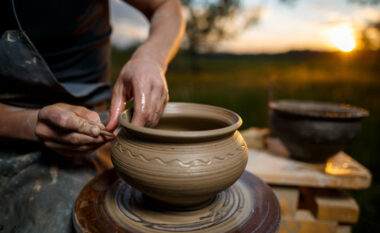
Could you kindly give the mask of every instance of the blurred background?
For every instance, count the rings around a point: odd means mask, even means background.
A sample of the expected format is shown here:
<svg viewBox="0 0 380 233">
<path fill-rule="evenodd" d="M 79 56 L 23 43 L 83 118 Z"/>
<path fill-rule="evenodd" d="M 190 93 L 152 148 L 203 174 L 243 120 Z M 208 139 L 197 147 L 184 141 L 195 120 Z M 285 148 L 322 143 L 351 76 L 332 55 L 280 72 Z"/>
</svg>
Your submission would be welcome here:
<svg viewBox="0 0 380 233">
<path fill-rule="evenodd" d="M 371 115 L 363 121 L 361 132 L 353 143 L 346 148 L 346 152 L 371 170 L 373 177 L 372 186 L 366 190 L 351 192 L 361 207 L 360 221 L 353 228 L 353 232 L 373 232 L 380 228 L 379 214 L 380 200 L 380 40 L 380 0 L 374 0 L 208 0 L 183 0 L 187 22 L 187 30 L 180 52 L 170 65 L 167 75 L 171 101 L 182 101 L 202 103 L 225 107 L 239 113 L 244 120 L 243 128 L 254 127 L 268 127 L 268 101 L 280 99 L 295 99 L 336 102 L 355 105 L 368 109 Z M 113 46 L 111 75 L 113 82 L 137 45 L 145 40 L 149 31 L 148 21 L 134 9 L 122 2 L 113 0 L 111 4 L 111 10 L 113 29 L 112 42 Z"/>
</svg>

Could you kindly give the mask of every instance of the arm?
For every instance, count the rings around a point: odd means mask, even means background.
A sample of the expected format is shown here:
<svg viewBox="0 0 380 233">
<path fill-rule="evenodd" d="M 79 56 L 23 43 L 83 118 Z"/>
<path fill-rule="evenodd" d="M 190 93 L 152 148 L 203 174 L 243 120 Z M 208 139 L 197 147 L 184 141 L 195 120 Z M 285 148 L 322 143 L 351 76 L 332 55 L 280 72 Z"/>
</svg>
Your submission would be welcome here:
<svg viewBox="0 0 380 233">
<path fill-rule="evenodd" d="M 0 103 L 0 140 L 13 139 L 19 139 L 37 141 L 37 139 L 34 133 L 34 129 L 37 121 L 38 110 L 32 109 L 25 109 L 17 107 L 6 105 Z"/>
<path fill-rule="evenodd" d="M 134 115 L 131 123 L 141 126 L 152 126 L 158 123 L 161 114 L 168 100 L 168 90 L 165 77 L 165 73 L 169 62 L 174 56 L 177 51 L 181 41 L 185 27 L 185 23 L 181 5 L 178 0 L 126 0 L 147 16 L 151 23 L 150 33 L 148 38 L 134 53 L 131 58 L 123 68 L 114 86 L 110 111 L 110 120 L 107 126 L 107 130 L 112 131 L 117 127 L 118 122 L 117 118 L 124 109 L 126 100 L 134 97 Z"/>
<path fill-rule="evenodd" d="M 104 129 L 97 113 L 83 107 L 60 103 L 47 106 L 41 109 L 27 109 L 15 107 L 0 103 L 0 139 L 5 140 L 20 139 L 34 141 L 41 141 L 47 147 L 63 155 L 76 155 L 89 153 L 97 148 L 112 138 L 100 136 L 100 129 Z"/>
</svg>

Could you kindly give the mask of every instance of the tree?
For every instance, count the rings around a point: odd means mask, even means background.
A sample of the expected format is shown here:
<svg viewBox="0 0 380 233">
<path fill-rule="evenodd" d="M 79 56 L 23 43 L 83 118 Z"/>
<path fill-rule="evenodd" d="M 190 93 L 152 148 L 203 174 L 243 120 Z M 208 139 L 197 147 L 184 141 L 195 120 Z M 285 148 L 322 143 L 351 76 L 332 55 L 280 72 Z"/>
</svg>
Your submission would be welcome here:
<svg viewBox="0 0 380 233">
<path fill-rule="evenodd" d="M 380 0 L 346 0 L 350 3 L 366 4 L 369 5 L 375 5 L 380 3 Z M 288 4 L 293 4 L 299 1 L 300 0 L 280 0 L 280 2 Z"/>
<path fill-rule="evenodd" d="M 187 16 L 187 26 L 186 33 L 188 50 L 192 53 L 212 51 L 215 47 L 216 43 L 224 39 L 231 38 L 251 25 L 255 24 L 258 20 L 260 15 L 260 7 L 255 7 L 249 11 L 242 13 L 240 2 L 239 0 L 215 0 L 209 1 L 183 0 L 183 2 Z"/>
<path fill-rule="evenodd" d="M 380 21 L 376 21 L 378 22 L 370 22 L 361 32 L 361 38 L 362 48 L 366 50 L 379 50 L 380 48 Z"/>
<path fill-rule="evenodd" d="M 349 2 L 363 4 L 373 5 L 378 4 L 380 3 L 380 0 L 348 0 Z"/>
<path fill-rule="evenodd" d="M 257 23 L 260 17 L 261 10 L 261 6 L 256 6 L 249 10 L 242 11 L 241 2 L 240 0 L 182 0 L 183 6 L 184 4 L 187 18 L 186 40 L 187 44 L 187 49 L 193 54 L 200 52 L 209 52 L 214 50 L 217 43 L 222 40 L 231 38 L 237 35 L 243 31 L 248 27 Z M 347 2 L 354 4 L 362 4 L 375 5 L 380 3 L 380 0 L 347 0 Z M 277 0 L 282 3 L 293 6 L 301 0 Z"/>
</svg>

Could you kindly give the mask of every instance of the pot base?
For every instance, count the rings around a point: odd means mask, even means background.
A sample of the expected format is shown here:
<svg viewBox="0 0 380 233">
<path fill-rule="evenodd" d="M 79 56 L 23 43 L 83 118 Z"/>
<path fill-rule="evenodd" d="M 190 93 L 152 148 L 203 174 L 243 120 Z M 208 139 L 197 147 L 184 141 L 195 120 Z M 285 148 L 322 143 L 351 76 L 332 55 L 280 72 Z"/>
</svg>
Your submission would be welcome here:
<svg viewBox="0 0 380 233">
<path fill-rule="evenodd" d="M 278 202 L 271 189 L 259 179 L 246 171 L 237 182 L 229 188 L 217 194 L 215 198 L 195 209 L 181 210 L 174 210 L 161 205 L 154 200 L 144 195 L 127 184 L 118 176 L 114 170 L 110 170 L 93 179 L 82 191 L 77 199 L 73 217 L 75 227 L 77 232 L 191 232 L 195 233 L 204 232 L 277 232 L 280 219 L 280 211 Z"/>
<path fill-rule="evenodd" d="M 164 210 L 167 211 L 192 211 L 201 209 L 206 207 L 216 200 L 216 196 L 214 196 L 210 198 L 205 201 L 203 201 L 198 204 L 187 206 L 175 205 L 168 203 L 166 203 L 148 196 L 148 195 L 145 194 L 138 191 L 131 187 L 130 187 L 133 194 L 132 198 L 135 198 L 134 202 L 139 202 L 140 204 L 144 203 L 144 205 L 153 206 L 158 209 Z M 120 202 L 119 202 L 119 204 L 124 204 Z"/>
</svg>

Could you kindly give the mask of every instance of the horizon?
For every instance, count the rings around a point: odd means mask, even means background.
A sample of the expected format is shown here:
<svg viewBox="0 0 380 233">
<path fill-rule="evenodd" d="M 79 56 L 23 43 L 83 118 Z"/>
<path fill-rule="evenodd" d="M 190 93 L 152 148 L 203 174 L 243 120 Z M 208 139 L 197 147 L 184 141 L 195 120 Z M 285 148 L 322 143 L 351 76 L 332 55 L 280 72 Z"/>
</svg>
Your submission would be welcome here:
<svg viewBox="0 0 380 233">
<path fill-rule="evenodd" d="M 360 45 L 359 35 L 362 30 L 369 22 L 380 22 L 380 4 L 372 5 L 353 3 L 347 0 L 338 0 L 333 2 L 326 0 L 318 0 L 298 1 L 293 4 L 283 4 L 278 1 L 242 0 L 242 14 L 253 10 L 259 6 L 262 13 L 257 24 L 248 28 L 231 39 L 220 41 L 215 52 L 220 53 L 247 54 L 278 54 L 285 53 L 289 51 L 302 51 L 306 50 L 317 51 L 337 51 L 346 52 L 355 51 Z M 149 28 L 149 24 L 145 17 L 135 9 L 123 2 L 112 0 L 110 5 L 111 7 L 111 20 L 113 28 L 112 41 L 112 45 L 120 49 L 124 49 L 143 42 L 148 36 Z"/>
<path fill-rule="evenodd" d="M 262 52 L 264 53 L 236 53 L 227 51 L 223 52 L 224 51 L 200 52 L 196 54 L 201 56 L 203 55 L 207 56 L 210 55 L 228 55 L 235 56 L 274 56 L 278 55 L 297 54 L 330 54 L 328 55 L 334 54 L 338 55 L 341 54 L 345 54 L 347 53 L 337 50 L 315 50 L 307 49 L 301 50 L 294 49 L 294 50 L 281 51 L 277 52 L 269 53 Z M 112 44 L 112 48 L 117 50 L 120 51 L 124 51 L 131 52 L 131 53 L 138 47 L 139 43 L 135 43 L 130 45 L 126 47 L 120 47 L 113 45 Z M 379 50 L 356 50 L 355 48 L 355 50 L 349 53 L 349 54 L 353 55 L 361 53 L 371 53 L 376 54 L 380 52 Z M 182 52 L 186 53 L 186 49 L 181 49 L 178 53 L 178 55 L 182 53 Z"/>
</svg>

